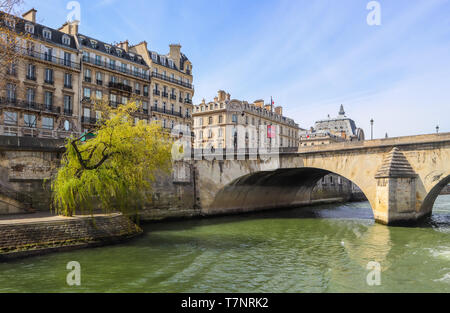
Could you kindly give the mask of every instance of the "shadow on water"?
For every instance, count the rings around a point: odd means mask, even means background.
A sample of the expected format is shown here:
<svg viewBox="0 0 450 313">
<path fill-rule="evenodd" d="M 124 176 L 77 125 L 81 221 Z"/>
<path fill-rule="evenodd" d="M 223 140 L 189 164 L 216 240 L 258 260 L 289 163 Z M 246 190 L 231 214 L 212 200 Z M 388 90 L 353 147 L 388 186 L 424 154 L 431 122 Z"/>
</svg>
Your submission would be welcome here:
<svg viewBox="0 0 450 313">
<path fill-rule="evenodd" d="M 316 205 L 312 206 L 307 206 L 292 208 L 284 208 L 236 214 L 194 218 L 187 220 L 173 220 L 144 223 L 142 226 L 147 231 L 157 230 L 160 231 L 166 231 L 183 229 L 187 230 L 192 228 L 204 226 L 210 226 L 222 224 L 243 222 L 252 220 L 273 219 L 343 219 L 370 220 L 374 219 L 372 211 L 369 202 L 352 202 L 350 203 L 340 203 Z"/>
</svg>

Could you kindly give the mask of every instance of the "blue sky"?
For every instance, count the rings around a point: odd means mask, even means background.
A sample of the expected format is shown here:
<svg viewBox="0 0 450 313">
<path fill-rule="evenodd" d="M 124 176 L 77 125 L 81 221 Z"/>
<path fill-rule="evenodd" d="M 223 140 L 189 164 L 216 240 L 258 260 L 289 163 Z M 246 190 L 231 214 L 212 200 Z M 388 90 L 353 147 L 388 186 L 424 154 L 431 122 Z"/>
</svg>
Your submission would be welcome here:
<svg viewBox="0 0 450 313">
<path fill-rule="evenodd" d="M 370 0 L 239 0 L 110 0 L 88 1 L 82 0 L 80 32 L 107 42 L 116 42 L 127 39 L 132 43 L 147 41 L 151 49 L 167 54 L 169 43 L 182 43 L 182 50 L 193 63 L 195 91 L 194 103 L 199 103 L 202 99 L 211 100 L 219 89 L 225 89 L 234 98 L 250 101 L 263 98 L 269 103 L 271 95 L 278 106 L 283 105 L 285 115 L 294 118 L 304 129 L 312 126 L 316 120 L 336 115 L 342 103 L 347 113 L 369 135 L 371 117 L 375 120 L 374 137 L 384 137 L 386 131 L 390 137 L 434 132 L 437 124 L 443 132 L 450 131 L 450 0 L 379 0 L 381 7 L 381 26 L 369 26 L 365 20 L 370 11 L 365 8 Z M 38 11 L 38 22 L 54 27 L 61 26 L 69 12 L 66 8 L 68 1 L 56 0 L 25 0 L 24 9 L 35 7 Z"/>
</svg>

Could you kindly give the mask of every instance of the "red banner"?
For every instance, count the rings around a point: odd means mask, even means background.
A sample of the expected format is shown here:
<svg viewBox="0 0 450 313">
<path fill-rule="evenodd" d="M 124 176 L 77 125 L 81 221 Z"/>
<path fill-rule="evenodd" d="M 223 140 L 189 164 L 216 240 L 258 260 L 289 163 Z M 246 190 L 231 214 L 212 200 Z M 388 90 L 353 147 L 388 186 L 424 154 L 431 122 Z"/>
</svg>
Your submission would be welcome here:
<svg viewBox="0 0 450 313">
<path fill-rule="evenodd" d="M 275 133 L 275 126 L 269 125 L 267 127 L 267 137 L 270 138 L 275 138 L 276 134 Z"/>
</svg>

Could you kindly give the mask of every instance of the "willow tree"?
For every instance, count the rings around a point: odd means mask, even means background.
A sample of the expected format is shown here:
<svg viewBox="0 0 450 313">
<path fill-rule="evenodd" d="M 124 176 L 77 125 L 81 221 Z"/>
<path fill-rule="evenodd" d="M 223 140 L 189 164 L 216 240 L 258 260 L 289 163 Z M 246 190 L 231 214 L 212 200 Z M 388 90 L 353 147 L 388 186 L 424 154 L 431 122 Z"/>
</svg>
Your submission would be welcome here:
<svg viewBox="0 0 450 313">
<path fill-rule="evenodd" d="M 53 207 L 56 213 L 71 217 L 75 212 L 91 213 L 97 208 L 106 213 L 117 211 L 127 214 L 132 212 L 142 206 L 145 201 L 149 201 L 152 184 L 155 180 L 155 175 L 161 171 L 170 172 L 171 166 L 171 144 L 167 134 L 156 123 L 148 124 L 143 121 L 135 122 L 132 115 L 139 107 L 133 102 L 126 105 L 122 105 L 115 109 L 102 109 L 102 116 L 91 136 L 84 135 L 78 138 L 71 138 L 67 140 L 61 165 L 51 185 L 53 196 Z"/>
</svg>

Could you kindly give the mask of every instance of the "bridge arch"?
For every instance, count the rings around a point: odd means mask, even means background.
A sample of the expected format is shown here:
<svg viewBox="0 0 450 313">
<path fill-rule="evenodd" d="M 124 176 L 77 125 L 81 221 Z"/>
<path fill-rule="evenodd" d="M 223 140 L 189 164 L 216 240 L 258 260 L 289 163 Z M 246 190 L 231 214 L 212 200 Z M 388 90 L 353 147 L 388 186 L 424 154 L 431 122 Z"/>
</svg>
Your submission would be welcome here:
<svg viewBox="0 0 450 313">
<path fill-rule="evenodd" d="M 295 167 L 291 168 L 282 168 L 271 171 L 257 171 L 242 176 L 235 179 L 221 188 L 216 194 L 209 208 L 213 212 L 222 212 L 226 213 L 239 212 L 247 212 L 268 209 L 297 207 L 314 204 L 317 199 L 314 198 L 314 191 L 317 184 L 322 178 L 330 174 L 336 174 L 346 179 L 360 188 L 363 193 L 367 196 L 363 188 L 350 178 L 327 169 L 310 167 Z"/>
<path fill-rule="evenodd" d="M 426 213 L 431 216 L 434 205 L 434 204 L 437 198 L 441 193 L 444 188 L 449 184 L 450 184 L 450 174 L 440 179 L 430 190 L 424 199 L 422 203 L 420 208 L 420 212 L 428 212 Z"/>
</svg>

